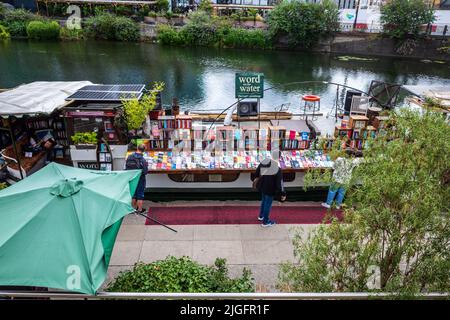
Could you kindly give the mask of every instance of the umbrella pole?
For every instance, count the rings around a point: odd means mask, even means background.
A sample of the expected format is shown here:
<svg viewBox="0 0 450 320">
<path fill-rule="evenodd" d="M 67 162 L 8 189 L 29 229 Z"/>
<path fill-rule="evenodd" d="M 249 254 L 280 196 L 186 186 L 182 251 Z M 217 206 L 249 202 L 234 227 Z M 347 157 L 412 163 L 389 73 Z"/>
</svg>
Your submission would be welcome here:
<svg viewBox="0 0 450 320">
<path fill-rule="evenodd" d="M 152 218 L 149 216 L 145 214 L 135 211 L 134 213 L 138 213 L 137 214 L 147 218 L 148 219 L 149 219 L 158 224 L 174 232 L 176 232 L 178 231 L 168 226 L 153 218 Z"/>
</svg>

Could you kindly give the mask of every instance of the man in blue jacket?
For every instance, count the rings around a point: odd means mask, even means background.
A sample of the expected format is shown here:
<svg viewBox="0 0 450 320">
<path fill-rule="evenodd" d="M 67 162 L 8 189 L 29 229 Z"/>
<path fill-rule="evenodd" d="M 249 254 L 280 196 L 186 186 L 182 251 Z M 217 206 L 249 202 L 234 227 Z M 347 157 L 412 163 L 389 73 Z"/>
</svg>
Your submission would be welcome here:
<svg viewBox="0 0 450 320">
<path fill-rule="evenodd" d="M 266 158 L 257 167 L 255 176 L 256 182 L 256 187 L 262 196 L 260 212 L 259 215 L 258 220 L 262 221 L 262 227 L 270 227 L 275 225 L 275 221 L 270 220 L 269 217 L 273 200 L 276 195 L 280 194 L 281 196 L 280 200 L 285 201 L 286 197 L 286 193 L 284 189 L 282 171 L 278 164 L 278 162 L 272 159 Z"/>
<path fill-rule="evenodd" d="M 127 158 L 126 163 L 126 170 L 141 170 L 142 172 L 135 192 L 132 199 L 132 205 L 138 213 L 142 213 L 146 212 L 143 206 L 144 195 L 146 183 L 146 175 L 148 172 L 148 164 L 143 155 L 146 148 L 144 144 L 138 145 L 137 151 L 132 154 Z"/>
</svg>

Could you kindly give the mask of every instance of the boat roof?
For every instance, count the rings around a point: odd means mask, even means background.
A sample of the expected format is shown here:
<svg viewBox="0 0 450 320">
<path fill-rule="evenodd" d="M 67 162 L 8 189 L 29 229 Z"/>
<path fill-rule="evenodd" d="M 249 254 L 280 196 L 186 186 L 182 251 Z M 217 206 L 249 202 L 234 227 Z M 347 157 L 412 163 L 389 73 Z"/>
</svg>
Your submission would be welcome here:
<svg viewBox="0 0 450 320">
<path fill-rule="evenodd" d="M 33 116 L 39 114 L 49 114 L 67 104 L 66 98 L 68 97 L 84 86 L 92 84 L 90 81 L 37 81 L 28 84 L 24 84 L 12 89 L 0 93 L 0 117 L 6 117 L 13 116 L 20 117 L 24 115 L 28 115 Z"/>
</svg>

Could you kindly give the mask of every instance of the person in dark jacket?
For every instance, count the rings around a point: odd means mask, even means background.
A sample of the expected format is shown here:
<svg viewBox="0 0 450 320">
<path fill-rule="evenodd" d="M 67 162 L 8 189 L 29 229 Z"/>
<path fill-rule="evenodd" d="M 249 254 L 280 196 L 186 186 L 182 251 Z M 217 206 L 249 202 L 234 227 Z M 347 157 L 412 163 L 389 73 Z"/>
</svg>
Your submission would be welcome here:
<svg viewBox="0 0 450 320">
<path fill-rule="evenodd" d="M 274 197 L 281 193 L 281 201 L 285 201 L 286 195 L 283 184 L 282 171 L 277 162 L 274 160 L 268 158 L 261 161 L 256 170 L 255 179 L 257 179 L 257 188 L 262 196 L 261 205 L 258 220 L 262 221 L 262 227 L 268 227 L 272 226 L 276 223 L 269 219 L 270 211 Z"/>
<path fill-rule="evenodd" d="M 146 182 L 146 175 L 148 172 L 148 164 L 143 155 L 146 148 L 144 144 L 138 145 L 137 151 L 132 154 L 127 158 L 126 163 L 126 170 L 142 170 L 142 172 L 136 189 L 132 199 L 132 205 L 136 210 L 137 212 L 142 213 L 146 211 L 143 207 L 144 194 L 145 190 Z"/>
</svg>

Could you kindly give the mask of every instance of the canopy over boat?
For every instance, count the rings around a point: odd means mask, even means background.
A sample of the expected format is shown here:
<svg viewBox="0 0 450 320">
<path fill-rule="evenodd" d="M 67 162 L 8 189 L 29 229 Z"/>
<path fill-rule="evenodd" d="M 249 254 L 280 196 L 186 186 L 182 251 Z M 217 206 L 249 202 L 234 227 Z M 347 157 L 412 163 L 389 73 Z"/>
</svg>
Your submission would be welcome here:
<svg viewBox="0 0 450 320">
<path fill-rule="evenodd" d="M 5 91 L 0 93 L 0 117 L 6 117 L 13 116 L 20 117 L 24 115 L 33 116 L 39 114 L 49 114 L 67 104 L 66 98 L 68 97 L 84 86 L 93 84 L 89 81 L 75 81 L 71 82 L 61 81 L 39 81 L 21 85 L 13 89 Z"/>
</svg>

